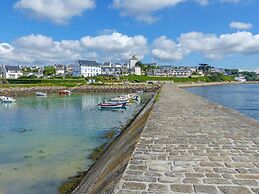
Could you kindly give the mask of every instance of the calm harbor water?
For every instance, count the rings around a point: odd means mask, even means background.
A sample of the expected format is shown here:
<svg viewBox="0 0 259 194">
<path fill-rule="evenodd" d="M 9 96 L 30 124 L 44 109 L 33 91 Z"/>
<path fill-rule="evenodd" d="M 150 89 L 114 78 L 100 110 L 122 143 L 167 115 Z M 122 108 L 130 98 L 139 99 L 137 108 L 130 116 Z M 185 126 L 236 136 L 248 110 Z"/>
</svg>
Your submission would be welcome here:
<svg viewBox="0 0 259 194">
<path fill-rule="evenodd" d="M 141 99 L 141 103 L 136 103 L 124 110 L 112 111 L 102 111 L 97 109 L 96 104 L 116 95 L 112 94 L 103 93 L 101 94 L 85 94 L 81 95 L 75 94 L 67 97 L 53 96 L 39 98 L 35 97 L 18 98 L 16 103 L 12 104 L 0 104 L 0 194 L 12 194 L 16 193 L 23 194 L 35 194 L 58 193 L 57 189 L 60 184 L 69 177 L 74 175 L 79 171 L 85 170 L 92 163 L 87 157 L 94 148 L 102 144 L 105 140 L 101 138 L 106 132 L 112 129 L 117 129 L 128 122 L 140 109 L 143 104 L 148 100 L 151 94 L 142 94 Z"/>
<path fill-rule="evenodd" d="M 237 84 L 235 85 L 227 85 L 217 86 L 199 87 L 187 88 L 186 90 L 206 98 L 207 99 L 216 103 L 221 104 L 226 107 L 234 109 L 252 118 L 259 120 L 259 84 Z"/>
</svg>

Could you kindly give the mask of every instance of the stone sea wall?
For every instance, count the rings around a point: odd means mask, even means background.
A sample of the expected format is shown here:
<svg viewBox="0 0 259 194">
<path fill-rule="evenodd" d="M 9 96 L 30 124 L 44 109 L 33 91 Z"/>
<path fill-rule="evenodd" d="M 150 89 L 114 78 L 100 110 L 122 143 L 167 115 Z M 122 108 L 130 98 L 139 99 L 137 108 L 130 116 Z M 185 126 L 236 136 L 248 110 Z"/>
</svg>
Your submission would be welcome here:
<svg viewBox="0 0 259 194">
<path fill-rule="evenodd" d="M 27 88 L 23 87 L 11 88 L 0 88 L 0 96 L 10 96 L 14 97 L 23 96 L 35 95 L 35 92 L 57 93 L 61 90 L 67 89 L 73 92 L 79 93 L 80 92 L 133 92 L 137 91 L 142 90 L 145 92 L 157 91 L 156 90 L 161 87 L 158 85 L 137 84 L 136 84 L 130 84 L 126 85 L 101 85 L 97 86 L 93 85 L 86 85 L 73 88 L 61 87 L 54 87 L 50 86 L 42 87 L 31 87 Z"/>
</svg>

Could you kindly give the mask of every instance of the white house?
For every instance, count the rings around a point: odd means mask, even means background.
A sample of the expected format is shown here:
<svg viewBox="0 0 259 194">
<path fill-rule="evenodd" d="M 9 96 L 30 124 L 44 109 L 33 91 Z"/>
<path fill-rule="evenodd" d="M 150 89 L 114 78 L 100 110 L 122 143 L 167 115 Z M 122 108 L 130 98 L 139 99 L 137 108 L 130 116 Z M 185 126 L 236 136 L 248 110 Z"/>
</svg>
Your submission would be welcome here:
<svg viewBox="0 0 259 194">
<path fill-rule="evenodd" d="M 101 64 L 95 61 L 81 60 L 77 60 L 75 66 L 74 64 L 73 75 L 76 76 L 81 76 L 88 77 L 97 76 L 101 74 Z"/>
<path fill-rule="evenodd" d="M 242 83 L 248 81 L 244 78 L 246 77 L 239 76 L 241 77 L 236 77 L 234 78 L 236 82 L 237 81 Z"/>
<path fill-rule="evenodd" d="M 120 76 L 122 73 L 122 68 L 120 67 L 107 67 L 103 66 L 102 68 L 101 66 L 101 75 L 110 76 Z"/>
<path fill-rule="evenodd" d="M 129 69 L 130 69 L 134 68 L 139 60 L 138 59 L 134 54 L 129 61 Z"/>
<path fill-rule="evenodd" d="M 64 75 L 65 73 L 65 66 L 61 64 L 56 64 L 55 67 L 56 71 L 56 75 Z"/>
<path fill-rule="evenodd" d="M 137 66 L 136 66 L 131 69 L 131 73 L 137 75 L 141 75 L 142 73 L 141 67 Z"/>
<path fill-rule="evenodd" d="M 2 68 L 4 68 L 4 76 L 2 76 L 8 79 L 17 79 L 23 75 L 22 70 L 19 66 L 7 66 L 3 65 Z"/>
</svg>

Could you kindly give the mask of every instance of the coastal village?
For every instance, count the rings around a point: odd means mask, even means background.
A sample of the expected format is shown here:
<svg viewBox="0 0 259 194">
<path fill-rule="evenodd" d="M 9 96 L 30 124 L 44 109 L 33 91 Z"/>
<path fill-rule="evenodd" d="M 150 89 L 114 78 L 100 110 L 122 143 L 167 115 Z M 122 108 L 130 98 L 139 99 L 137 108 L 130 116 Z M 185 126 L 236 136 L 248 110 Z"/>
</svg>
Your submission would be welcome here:
<svg viewBox="0 0 259 194">
<path fill-rule="evenodd" d="M 196 66 L 177 66 L 165 65 L 161 66 L 156 63 L 142 63 L 135 54 L 127 61 L 129 62 L 123 64 L 119 63 L 107 62 L 101 63 L 96 61 L 88 60 L 77 60 L 72 64 L 67 65 L 61 64 L 55 64 L 52 66 L 28 66 L 24 65 L 20 66 L 8 65 L 0 65 L 0 78 L 10 79 L 27 78 L 49 78 L 57 76 L 78 77 L 82 77 L 89 78 L 97 76 L 111 76 L 117 78 L 121 76 L 135 75 L 139 76 L 143 75 L 151 77 L 174 77 L 179 78 L 198 77 L 209 76 L 212 74 L 220 74 L 228 76 L 234 76 L 236 81 L 241 82 L 250 81 L 254 81 L 254 79 L 259 77 L 255 72 L 243 72 L 239 70 L 235 69 L 226 69 L 213 67 L 208 64 L 200 64 Z M 254 75 L 252 80 L 246 77 L 249 73 Z"/>
</svg>

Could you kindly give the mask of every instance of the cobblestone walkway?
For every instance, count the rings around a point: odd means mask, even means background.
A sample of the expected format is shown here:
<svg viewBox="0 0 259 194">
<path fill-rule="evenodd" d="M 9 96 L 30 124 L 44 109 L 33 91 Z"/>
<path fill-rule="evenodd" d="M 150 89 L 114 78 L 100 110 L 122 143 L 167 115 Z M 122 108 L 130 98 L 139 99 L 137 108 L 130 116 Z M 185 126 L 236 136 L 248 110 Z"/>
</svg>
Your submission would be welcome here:
<svg viewBox="0 0 259 194">
<path fill-rule="evenodd" d="M 219 193 L 242 194 L 259 193 L 259 123 L 218 105 L 212 104 L 200 97 L 189 93 L 170 84 L 165 84 L 162 89 L 159 101 L 157 102 L 144 130 L 139 143 L 134 152 L 132 158 L 114 192 L 118 194 L 125 193 L 142 193 Z"/>
</svg>

